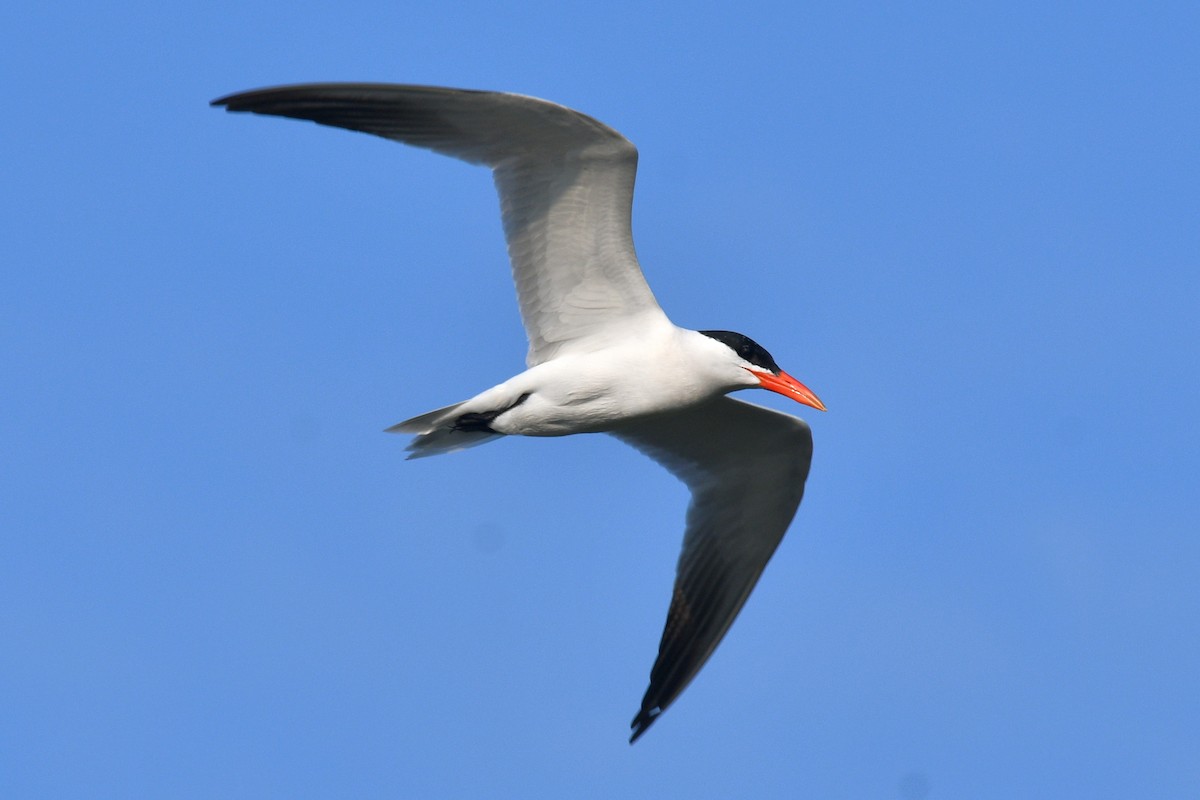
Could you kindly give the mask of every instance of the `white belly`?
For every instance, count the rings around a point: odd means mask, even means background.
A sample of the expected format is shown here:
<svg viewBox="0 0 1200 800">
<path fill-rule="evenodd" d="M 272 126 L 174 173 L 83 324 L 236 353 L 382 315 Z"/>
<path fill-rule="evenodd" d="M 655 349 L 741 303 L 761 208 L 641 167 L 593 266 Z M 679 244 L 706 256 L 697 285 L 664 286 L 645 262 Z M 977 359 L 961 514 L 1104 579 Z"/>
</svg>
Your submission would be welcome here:
<svg viewBox="0 0 1200 800">
<path fill-rule="evenodd" d="M 658 357 L 652 360 L 637 357 L 646 354 L 644 349 L 630 353 L 609 350 L 601 354 L 563 357 L 537 366 L 495 388 L 512 399 L 528 394 L 524 401 L 497 417 L 491 427 L 499 433 L 533 436 L 553 436 L 610 430 L 622 421 L 679 408 L 703 401 L 722 392 L 714 387 L 700 387 L 694 379 L 695 371 L 680 359 Z"/>
</svg>

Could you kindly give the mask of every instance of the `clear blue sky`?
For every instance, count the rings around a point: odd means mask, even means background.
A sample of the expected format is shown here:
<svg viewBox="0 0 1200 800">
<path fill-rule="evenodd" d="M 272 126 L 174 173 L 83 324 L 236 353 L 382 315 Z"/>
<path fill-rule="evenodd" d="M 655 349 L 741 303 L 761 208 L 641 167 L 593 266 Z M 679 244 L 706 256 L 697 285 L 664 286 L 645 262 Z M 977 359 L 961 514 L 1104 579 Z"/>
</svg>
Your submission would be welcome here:
<svg viewBox="0 0 1200 800">
<path fill-rule="evenodd" d="M 79 3 L 11 4 L 0 12 L 0 70 L 5 74 L 0 237 L 0 796 L 31 797 L 1171 798 L 1200 797 L 1200 269 L 1200 7 L 1193 3 L 891 3 L 659 6 L 636 3 Z M 653 462 L 604 436 L 502 443 L 413 463 L 383 427 L 489 386 L 521 369 L 524 347 L 488 173 L 419 150 L 299 122 L 226 115 L 206 103 L 228 92 L 281 83 L 333 80 L 418 82 L 517 91 L 572 105 L 622 130 L 642 151 L 634 234 L 651 286 L 679 325 L 747 332 L 828 403 L 829 414 L 810 413 L 816 445 L 808 498 L 734 630 L 699 678 L 635 748 L 625 741 L 657 647 L 682 529 L 686 492 Z"/>
</svg>

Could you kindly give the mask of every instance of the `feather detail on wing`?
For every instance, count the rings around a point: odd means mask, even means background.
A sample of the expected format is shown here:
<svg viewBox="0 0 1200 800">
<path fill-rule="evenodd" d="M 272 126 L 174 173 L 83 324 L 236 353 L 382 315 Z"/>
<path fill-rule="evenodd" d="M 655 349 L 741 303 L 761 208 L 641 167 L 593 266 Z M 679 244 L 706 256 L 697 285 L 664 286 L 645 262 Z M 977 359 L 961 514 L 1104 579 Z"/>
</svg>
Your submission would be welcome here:
<svg viewBox="0 0 1200 800">
<path fill-rule="evenodd" d="M 795 417 L 724 396 L 686 410 L 650 417 L 612 433 L 652 457 L 687 484 L 693 495 L 687 514 L 686 531 L 667 619 L 650 683 L 632 727 L 634 742 L 688 685 L 712 654 L 739 612 L 791 522 L 801 500 L 812 454 L 812 438 L 807 424 Z"/>
<path fill-rule="evenodd" d="M 262 89 L 228 96 L 213 102 L 230 110 L 297 118 L 383 137 L 493 168 L 521 312 L 530 344 L 528 365 L 545 362 L 582 340 L 601 337 L 665 319 L 644 278 L 635 255 L 630 223 L 637 158 L 636 147 L 616 131 L 589 116 L 547 101 L 515 94 L 388 84 L 311 84 Z"/>
</svg>

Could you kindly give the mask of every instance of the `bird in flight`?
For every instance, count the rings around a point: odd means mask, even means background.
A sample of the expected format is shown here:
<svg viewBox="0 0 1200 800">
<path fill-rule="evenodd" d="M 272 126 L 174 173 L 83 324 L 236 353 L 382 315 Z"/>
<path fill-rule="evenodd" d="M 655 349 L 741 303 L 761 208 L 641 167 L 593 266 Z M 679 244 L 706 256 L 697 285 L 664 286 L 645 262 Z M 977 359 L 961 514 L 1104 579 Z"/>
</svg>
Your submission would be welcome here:
<svg viewBox="0 0 1200 800">
<path fill-rule="evenodd" d="M 608 432 L 659 462 L 689 487 L 692 497 L 668 615 L 648 688 L 632 724 L 631 743 L 637 740 L 695 677 L 730 627 L 790 524 L 802 498 L 812 452 L 811 430 L 801 419 L 726 396 L 739 389 L 764 388 L 822 411 L 826 408 L 812 391 L 780 368 L 767 350 L 743 334 L 721 330 L 694 331 L 674 326 L 654 299 L 635 255 L 630 222 L 638 150 L 621 134 L 591 117 L 552 102 L 515 94 L 408 85 L 332 83 L 285 86 L 242 92 L 212 102 L 230 111 L 296 118 L 375 135 L 489 167 L 493 172 L 519 305 L 529 344 L 525 371 L 466 400 L 411 418 L 387 430 L 413 435 L 410 458 L 453 452 L 507 435 L 548 436 Z"/>
</svg>

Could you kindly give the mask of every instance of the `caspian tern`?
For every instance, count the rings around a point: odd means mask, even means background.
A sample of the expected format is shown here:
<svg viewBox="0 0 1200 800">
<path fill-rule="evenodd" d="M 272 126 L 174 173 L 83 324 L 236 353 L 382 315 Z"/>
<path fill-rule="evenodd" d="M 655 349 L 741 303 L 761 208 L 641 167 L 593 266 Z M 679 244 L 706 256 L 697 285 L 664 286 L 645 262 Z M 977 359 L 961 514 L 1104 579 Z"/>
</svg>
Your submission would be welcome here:
<svg viewBox="0 0 1200 800">
<path fill-rule="evenodd" d="M 645 453 L 681 479 L 693 493 L 671 603 L 648 689 L 631 725 L 635 742 L 695 677 L 730 627 L 790 524 L 802 498 L 812 452 L 811 430 L 801 419 L 725 396 L 739 389 L 762 387 L 822 411 L 826 408 L 814 393 L 781 369 L 767 351 L 745 335 L 721 330 L 695 331 L 675 327 L 657 304 L 635 256 L 630 222 L 637 158 L 636 147 L 611 127 L 564 106 L 517 94 L 386 84 L 308 84 L 248 91 L 212 101 L 228 110 L 296 118 L 368 133 L 492 168 L 521 312 L 529 343 L 526 371 L 469 399 L 401 422 L 387 430 L 417 435 L 409 446 L 413 458 L 455 451 L 507 435 L 547 436 L 606 431 Z"/>
</svg>

